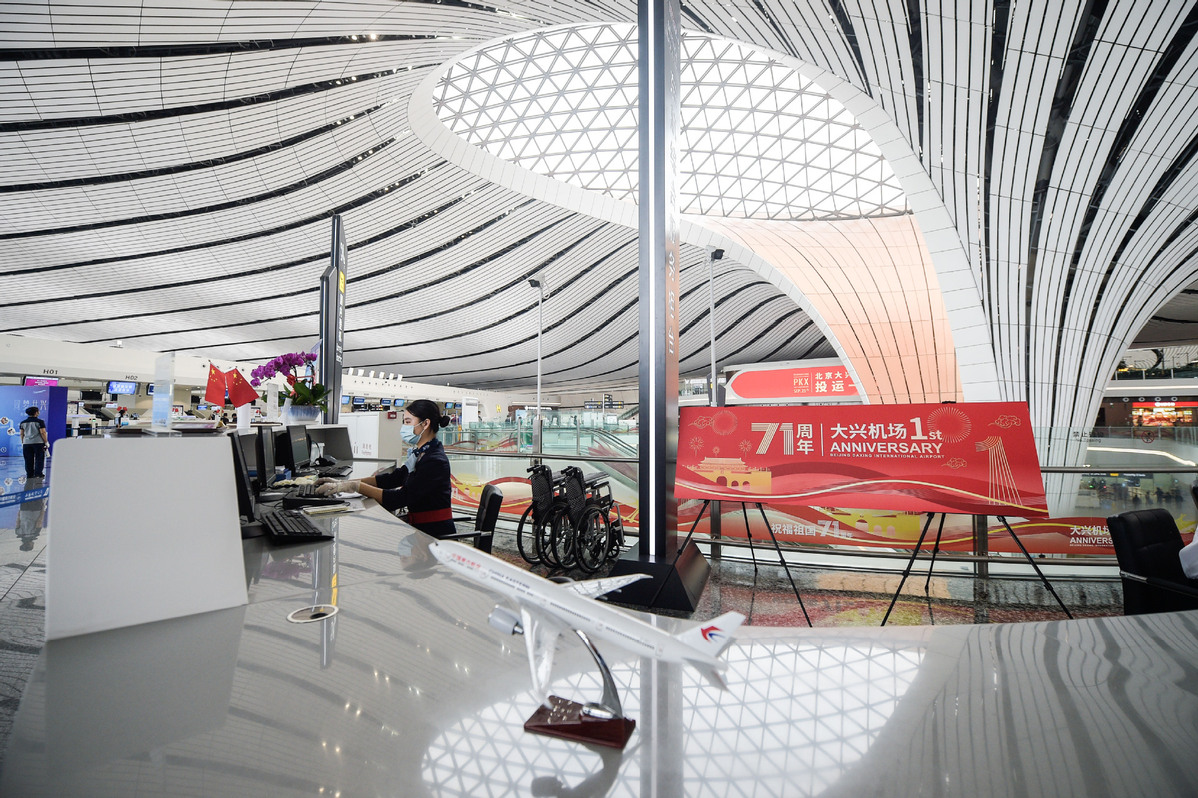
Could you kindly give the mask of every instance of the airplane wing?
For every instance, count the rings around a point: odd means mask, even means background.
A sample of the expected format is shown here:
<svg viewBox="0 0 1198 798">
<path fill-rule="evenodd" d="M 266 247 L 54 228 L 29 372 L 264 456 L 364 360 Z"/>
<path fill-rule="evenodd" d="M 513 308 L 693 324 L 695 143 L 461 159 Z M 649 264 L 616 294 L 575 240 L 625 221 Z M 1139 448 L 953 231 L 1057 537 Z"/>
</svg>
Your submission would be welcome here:
<svg viewBox="0 0 1198 798">
<path fill-rule="evenodd" d="M 565 583 L 562 586 L 588 598 L 595 598 L 640 580 L 652 578 L 647 574 L 631 574 L 625 576 L 604 578 Z"/>
<path fill-rule="evenodd" d="M 521 606 L 520 612 L 534 690 L 541 703 L 547 706 L 548 692 L 557 640 L 565 627 L 542 615 L 532 613 L 527 607 Z"/>
</svg>

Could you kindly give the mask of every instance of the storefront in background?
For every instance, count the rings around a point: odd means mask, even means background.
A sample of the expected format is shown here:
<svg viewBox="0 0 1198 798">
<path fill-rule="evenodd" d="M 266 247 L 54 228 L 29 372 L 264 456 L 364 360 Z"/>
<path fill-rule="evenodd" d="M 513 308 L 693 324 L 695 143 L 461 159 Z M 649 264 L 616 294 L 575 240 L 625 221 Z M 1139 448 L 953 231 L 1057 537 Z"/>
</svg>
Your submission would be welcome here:
<svg viewBox="0 0 1198 798">
<path fill-rule="evenodd" d="M 1136 401 L 1131 403 L 1132 426 L 1193 426 L 1195 422 L 1195 411 L 1198 407 L 1198 401 L 1182 401 Z"/>
<path fill-rule="evenodd" d="M 1131 396 L 1107 396 L 1103 399 L 1095 421 L 1095 427 L 1125 428 L 1130 427 L 1171 427 L 1198 426 L 1198 396 L 1191 395 Z"/>
</svg>

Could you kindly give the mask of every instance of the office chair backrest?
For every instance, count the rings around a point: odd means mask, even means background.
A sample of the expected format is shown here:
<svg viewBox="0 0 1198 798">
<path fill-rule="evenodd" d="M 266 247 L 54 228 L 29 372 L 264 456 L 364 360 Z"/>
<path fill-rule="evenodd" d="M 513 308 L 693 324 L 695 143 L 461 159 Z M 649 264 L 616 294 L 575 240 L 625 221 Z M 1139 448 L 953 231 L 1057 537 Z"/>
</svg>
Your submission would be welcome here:
<svg viewBox="0 0 1198 798">
<path fill-rule="evenodd" d="M 494 484 L 486 484 L 481 494 L 475 521 L 475 530 L 481 532 L 494 532 L 503 499 L 503 494 Z"/>
<path fill-rule="evenodd" d="M 1133 574 L 1187 584 L 1193 584 L 1184 576 L 1178 555 L 1183 545 L 1180 533 L 1172 516 L 1167 510 L 1155 508 L 1125 512 L 1107 519 L 1120 569 Z M 1186 609 L 1195 607 L 1192 599 L 1123 578 L 1124 604 L 1125 615 Z"/>
</svg>

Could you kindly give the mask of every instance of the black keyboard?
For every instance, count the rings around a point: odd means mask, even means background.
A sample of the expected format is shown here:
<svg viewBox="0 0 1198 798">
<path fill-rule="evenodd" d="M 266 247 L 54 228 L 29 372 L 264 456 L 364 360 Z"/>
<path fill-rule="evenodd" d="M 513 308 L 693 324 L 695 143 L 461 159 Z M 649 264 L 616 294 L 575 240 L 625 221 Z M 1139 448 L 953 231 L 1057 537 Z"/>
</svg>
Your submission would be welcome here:
<svg viewBox="0 0 1198 798">
<path fill-rule="evenodd" d="M 341 477 L 348 476 L 352 471 L 352 465 L 337 465 L 323 468 L 318 472 L 321 477 Z"/>
<path fill-rule="evenodd" d="M 258 519 L 263 525 L 269 538 L 274 542 L 283 543 L 313 542 L 334 537 L 316 525 L 299 510 L 269 510 L 261 507 L 258 512 Z"/>
</svg>

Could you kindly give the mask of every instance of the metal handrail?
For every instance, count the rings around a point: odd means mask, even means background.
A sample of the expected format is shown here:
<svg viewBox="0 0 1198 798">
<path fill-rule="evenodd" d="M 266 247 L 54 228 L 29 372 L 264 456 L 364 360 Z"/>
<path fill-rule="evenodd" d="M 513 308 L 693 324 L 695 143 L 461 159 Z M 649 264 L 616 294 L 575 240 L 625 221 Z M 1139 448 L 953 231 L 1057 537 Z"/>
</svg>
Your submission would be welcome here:
<svg viewBox="0 0 1198 798">
<path fill-rule="evenodd" d="M 578 461 L 605 463 L 638 463 L 640 458 L 622 457 L 602 457 L 583 455 L 575 455 L 547 452 L 505 452 L 466 450 L 446 448 L 446 455 L 475 456 L 505 458 L 516 458 L 534 460 L 555 460 Z"/>
</svg>

